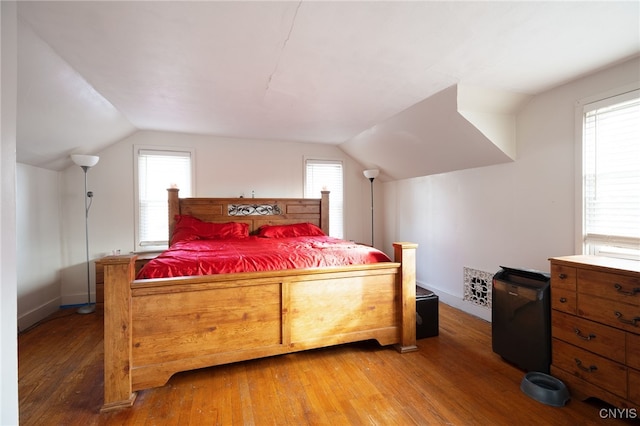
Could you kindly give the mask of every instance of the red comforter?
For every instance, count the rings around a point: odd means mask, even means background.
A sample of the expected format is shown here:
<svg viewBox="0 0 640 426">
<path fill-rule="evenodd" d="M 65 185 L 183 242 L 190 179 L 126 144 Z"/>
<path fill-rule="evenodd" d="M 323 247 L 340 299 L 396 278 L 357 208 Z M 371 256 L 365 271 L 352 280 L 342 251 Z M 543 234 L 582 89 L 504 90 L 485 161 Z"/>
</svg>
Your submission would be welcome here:
<svg viewBox="0 0 640 426">
<path fill-rule="evenodd" d="M 141 279 L 247 272 L 338 266 L 384 262 L 390 261 L 387 255 L 377 249 L 326 236 L 306 236 L 276 239 L 255 237 L 236 239 L 184 241 L 174 244 L 167 250 L 149 262 L 141 269 L 136 278 Z"/>
</svg>

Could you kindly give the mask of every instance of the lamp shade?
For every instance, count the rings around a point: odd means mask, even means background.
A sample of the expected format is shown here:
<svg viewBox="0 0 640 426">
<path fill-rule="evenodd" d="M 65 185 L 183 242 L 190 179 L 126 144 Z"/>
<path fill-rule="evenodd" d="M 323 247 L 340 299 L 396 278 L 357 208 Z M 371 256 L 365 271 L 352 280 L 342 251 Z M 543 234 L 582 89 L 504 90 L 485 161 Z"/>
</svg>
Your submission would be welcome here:
<svg viewBox="0 0 640 426">
<path fill-rule="evenodd" d="M 377 169 L 370 169 L 368 170 L 364 170 L 363 173 L 366 178 L 371 179 L 375 179 L 379 174 L 379 170 Z"/>
<path fill-rule="evenodd" d="M 84 167 L 91 167 L 95 166 L 98 162 L 100 157 L 96 156 L 88 155 L 73 154 L 75 155 L 71 155 L 71 158 L 74 163 L 79 166 Z"/>
</svg>

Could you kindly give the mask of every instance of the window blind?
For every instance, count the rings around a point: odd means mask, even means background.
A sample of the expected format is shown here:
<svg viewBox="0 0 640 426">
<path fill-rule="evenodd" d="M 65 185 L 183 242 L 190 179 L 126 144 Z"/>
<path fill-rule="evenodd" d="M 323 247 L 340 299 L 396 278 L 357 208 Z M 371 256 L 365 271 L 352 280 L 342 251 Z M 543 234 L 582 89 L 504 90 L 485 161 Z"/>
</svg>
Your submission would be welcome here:
<svg viewBox="0 0 640 426">
<path fill-rule="evenodd" d="M 305 185 L 305 197 L 314 198 L 319 198 L 322 190 L 330 190 L 329 199 L 330 209 L 329 216 L 331 236 L 338 238 L 343 238 L 344 233 L 343 226 L 343 166 L 341 161 L 327 160 L 306 160 Z"/>
<path fill-rule="evenodd" d="M 191 184 L 192 180 L 191 165 L 191 151 L 171 151 L 140 149 L 137 156 L 138 174 L 138 246 L 155 246 L 168 244 L 168 201 L 167 189 L 173 185 L 179 188 L 181 197 L 191 197 Z"/>
<path fill-rule="evenodd" d="M 587 253 L 597 254 L 599 247 L 604 246 L 622 248 L 640 251 L 640 91 L 636 91 L 584 106 L 584 168 L 584 204 L 583 208 L 584 220 L 584 240 Z"/>
</svg>

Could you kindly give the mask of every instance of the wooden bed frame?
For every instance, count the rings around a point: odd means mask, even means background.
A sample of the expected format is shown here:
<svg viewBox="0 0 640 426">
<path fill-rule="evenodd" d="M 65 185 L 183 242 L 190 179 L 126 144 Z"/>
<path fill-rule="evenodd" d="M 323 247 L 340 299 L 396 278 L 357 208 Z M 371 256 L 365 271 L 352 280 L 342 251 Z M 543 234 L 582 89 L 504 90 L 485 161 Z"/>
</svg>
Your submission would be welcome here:
<svg viewBox="0 0 640 426">
<path fill-rule="evenodd" d="M 96 261 L 104 270 L 105 303 L 104 308 L 104 404 L 101 411 L 110 411 L 132 406 L 139 390 L 162 386 L 177 372 L 351 342 L 375 339 L 382 345 L 393 345 L 402 353 L 416 350 L 415 267 L 415 243 L 394 243 L 394 262 L 349 266 L 142 280 L 135 280 L 137 255 L 109 256 Z M 178 199 L 178 189 L 169 189 L 169 214 L 171 231 L 175 214 L 188 214 L 213 222 L 247 222 L 254 231 L 261 225 L 306 222 L 315 223 L 328 233 L 328 192 L 323 191 L 321 199 L 212 199 L 196 198 Z M 246 216 L 229 216 L 235 214 L 252 213 Z"/>
</svg>

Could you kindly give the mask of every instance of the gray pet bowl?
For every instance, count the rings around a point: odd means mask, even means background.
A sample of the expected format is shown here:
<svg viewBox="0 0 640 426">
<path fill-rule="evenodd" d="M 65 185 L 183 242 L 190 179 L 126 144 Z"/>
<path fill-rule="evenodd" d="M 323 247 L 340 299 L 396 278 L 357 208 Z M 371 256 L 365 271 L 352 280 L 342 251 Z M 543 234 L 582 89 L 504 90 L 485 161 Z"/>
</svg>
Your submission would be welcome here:
<svg viewBox="0 0 640 426">
<path fill-rule="evenodd" d="M 535 400 L 547 405 L 559 407 L 564 406 L 570 398 L 569 392 L 565 384 L 558 379 L 547 374 L 539 372 L 530 372 L 526 374 L 521 383 L 520 389 L 527 395 Z"/>
</svg>

